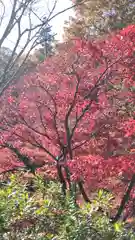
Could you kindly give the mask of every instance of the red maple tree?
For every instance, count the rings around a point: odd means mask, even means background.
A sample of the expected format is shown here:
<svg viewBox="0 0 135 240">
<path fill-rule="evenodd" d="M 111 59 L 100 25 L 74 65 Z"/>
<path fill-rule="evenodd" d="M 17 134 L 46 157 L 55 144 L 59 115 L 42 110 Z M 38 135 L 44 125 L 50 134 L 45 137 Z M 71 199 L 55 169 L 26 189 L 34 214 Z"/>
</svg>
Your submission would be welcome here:
<svg viewBox="0 0 135 240">
<path fill-rule="evenodd" d="M 77 39 L 69 43 L 64 43 L 60 45 L 58 53 L 38 66 L 36 73 L 29 74 L 13 85 L 5 92 L 1 99 L 1 121 L 0 125 L 1 133 L 0 139 L 1 143 L 1 147 L 6 147 L 21 157 L 23 163 L 30 167 L 33 163 L 37 167 L 42 167 L 45 172 L 49 169 L 51 175 L 58 175 L 65 193 L 67 186 L 72 190 L 72 182 L 76 181 L 85 199 L 89 200 L 84 190 L 82 182 L 95 187 L 99 187 L 103 186 L 105 180 L 111 177 L 126 173 L 131 177 L 135 169 L 133 145 L 134 119 L 134 108 L 135 98 L 134 94 L 135 80 L 135 26 L 133 25 L 124 29 L 115 35 L 111 35 L 100 41 L 84 41 Z M 42 161 L 40 161 L 38 155 L 44 153 Z"/>
</svg>

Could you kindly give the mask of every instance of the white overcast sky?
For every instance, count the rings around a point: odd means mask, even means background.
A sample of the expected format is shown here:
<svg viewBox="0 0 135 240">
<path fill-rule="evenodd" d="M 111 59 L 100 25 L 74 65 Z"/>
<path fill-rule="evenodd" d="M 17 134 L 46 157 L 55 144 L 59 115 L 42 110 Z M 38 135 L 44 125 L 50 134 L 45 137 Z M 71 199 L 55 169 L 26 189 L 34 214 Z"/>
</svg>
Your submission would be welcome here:
<svg viewBox="0 0 135 240">
<path fill-rule="evenodd" d="M 52 22 L 53 26 L 54 33 L 55 31 L 58 35 L 58 39 L 62 39 L 62 37 L 64 22 L 66 20 L 68 20 L 69 16 L 73 15 L 73 9 L 71 9 L 55 18 Z M 59 0 L 57 10 L 57 12 L 61 10 L 71 6 L 71 1 L 69 0 Z"/>
<path fill-rule="evenodd" d="M 73 11 L 72 9 L 65 12 L 66 13 L 61 14 L 57 17 L 54 19 L 53 20 L 51 23 L 53 28 L 53 31 L 58 34 L 57 38 L 61 40 L 62 38 L 63 28 L 65 19 L 66 20 L 68 20 L 69 16 L 73 15 Z M 57 6 L 55 12 L 58 12 L 71 6 L 72 4 L 71 0 L 58 0 Z M 50 3 L 50 7 L 51 9 L 51 4 L 55 3 L 54 2 L 54 0 L 48 0 L 48 2 Z M 45 1 L 46 3 L 46 0 L 40 0 L 44 2 Z"/>
<path fill-rule="evenodd" d="M 50 23 L 51 26 L 52 24 L 52 28 L 53 32 L 57 34 L 56 39 L 62 41 L 63 28 L 65 19 L 66 20 L 68 20 L 69 16 L 73 15 L 73 11 L 72 9 L 67 11 L 66 12 L 61 14 L 53 19 Z M 38 4 L 36 6 L 36 13 L 41 16 L 43 16 L 44 15 L 46 10 L 47 10 L 46 5 L 47 1 L 49 3 L 49 7 L 53 6 L 54 0 L 38 0 Z M 2 36 L 2 32 L 4 31 L 7 22 L 11 12 L 11 2 L 14 0 L 4 0 L 4 1 L 6 8 L 6 14 L 5 19 L 2 26 L 0 28 L 0 37 Z M 17 31 L 14 29 L 12 32 L 4 42 L 3 46 L 8 47 L 12 49 L 12 48 L 14 44 L 12 43 L 16 42 L 17 36 Z M 54 13 L 56 13 L 63 10 L 64 9 L 70 7 L 72 4 L 71 0 L 58 0 L 58 2 Z M 26 27 L 27 23 L 27 20 L 24 19 L 23 25 Z M 35 25 L 36 18 L 34 19 L 34 23 Z M 23 41 L 22 44 L 23 46 Z"/>
</svg>

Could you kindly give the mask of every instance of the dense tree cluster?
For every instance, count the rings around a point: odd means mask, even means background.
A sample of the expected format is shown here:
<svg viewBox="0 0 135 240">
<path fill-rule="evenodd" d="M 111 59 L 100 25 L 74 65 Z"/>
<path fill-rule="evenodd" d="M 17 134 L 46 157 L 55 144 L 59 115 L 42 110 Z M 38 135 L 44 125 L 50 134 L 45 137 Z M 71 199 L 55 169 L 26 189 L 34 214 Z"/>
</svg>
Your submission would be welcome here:
<svg viewBox="0 0 135 240">
<path fill-rule="evenodd" d="M 115 31 L 122 28 L 135 23 L 135 4 L 134 0 L 110 0 L 112 1 L 106 0 L 85 0 L 87 1 L 82 1 L 82 4 L 76 7 L 75 10 L 75 16 L 70 18 L 70 20 L 66 22 L 65 29 L 65 38 L 73 38 L 74 36 L 79 37 L 86 38 L 90 38 L 94 36 L 98 36 L 98 37 L 110 32 Z M 79 2 L 78 0 L 72 1 L 75 3 Z"/>
<path fill-rule="evenodd" d="M 128 200 L 134 200 L 135 168 L 135 49 L 134 1 L 110 1 L 106 0 L 102 1 L 93 1 L 74 1 L 76 14 L 76 18 L 72 19 L 66 31 L 68 41 L 58 44 L 54 53 L 52 55 L 52 42 L 53 38 L 50 31 L 50 28 L 45 17 L 46 24 L 43 24 L 37 34 L 36 44 L 38 43 L 45 47 L 34 52 L 31 58 L 25 58 L 25 64 L 21 55 L 21 59 L 20 66 L 23 61 L 23 73 L 19 70 L 19 76 L 17 81 L 10 82 L 13 76 L 8 75 L 6 88 L 0 98 L 1 109 L 0 110 L 0 143 L 1 153 L 5 151 L 6 157 L 4 160 L 0 159 L 0 171 L 11 171 L 19 168 L 25 168 L 34 174 L 38 171 L 43 174 L 46 179 L 54 179 L 60 181 L 64 197 L 69 193 L 76 200 L 79 191 L 86 202 L 90 202 L 89 193 L 101 188 L 105 188 L 110 190 L 117 194 L 121 192 L 124 196 L 114 220 L 117 221 L 121 215 Z M 1 47 L 0 64 L 5 67 L 0 74 L 4 74 L 7 68 L 8 64 L 16 64 L 12 60 L 13 52 Z M 129 201 L 126 210 L 131 210 L 131 206 L 133 201 Z M 18 69 L 19 65 L 13 65 Z M 9 73 L 12 74 L 9 67 Z M 14 56 L 18 58 L 18 54 Z"/>
<path fill-rule="evenodd" d="M 85 200 L 89 201 L 83 185 L 83 183 L 90 188 L 94 188 L 106 186 L 109 187 L 109 178 L 116 177 L 126 174 L 129 181 L 133 174 L 135 169 L 134 158 L 134 102 L 135 100 L 134 91 L 135 37 L 135 26 L 131 25 L 116 34 L 113 34 L 103 40 L 87 41 L 76 39 L 72 42 L 61 44 L 59 52 L 51 58 L 49 58 L 37 68 L 37 72 L 29 74 L 7 89 L 1 98 L 1 121 L 0 125 L 1 133 L 1 147 L 8 148 L 19 158 L 21 162 L 31 170 L 42 167 L 45 174 L 49 173 L 53 177 L 59 177 L 64 195 L 68 187 L 72 193 L 74 184 L 78 186 Z M 44 160 L 37 159 L 41 152 L 44 153 Z M 12 160 L 11 167 L 15 165 Z"/>
</svg>

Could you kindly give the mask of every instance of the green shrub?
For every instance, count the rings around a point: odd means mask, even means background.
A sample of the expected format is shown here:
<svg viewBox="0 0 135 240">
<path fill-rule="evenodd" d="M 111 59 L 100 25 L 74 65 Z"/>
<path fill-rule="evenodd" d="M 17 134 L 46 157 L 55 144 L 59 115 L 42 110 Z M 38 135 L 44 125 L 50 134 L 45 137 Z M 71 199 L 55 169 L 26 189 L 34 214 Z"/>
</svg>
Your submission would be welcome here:
<svg viewBox="0 0 135 240">
<path fill-rule="evenodd" d="M 64 240 L 103 240 L 112 240 L 116 239 L 123 240 L 135 239 L 135 235 L 132 230 L 128 232 L 121 222 L 115 224 L 111 224 L 107 215 L 110 208 L 110 203 L 112 195 L 100 190 L 91 204 L 85 204 L 80 208 L 74 204 L 74 202 L 68 195 L 66 199 L 61 195 L 60 184 L 52 182 L 45 183 L 39 175 L 35 177 L 34 183 L 36 191 L 32 194 L 27 192 L 26 185 L 21 181 L 19 181 L 20 177 L 19 175 L 10 175 L 10 183 L 0 189 L 0 239 L 3 240 Z"/>
</svg>

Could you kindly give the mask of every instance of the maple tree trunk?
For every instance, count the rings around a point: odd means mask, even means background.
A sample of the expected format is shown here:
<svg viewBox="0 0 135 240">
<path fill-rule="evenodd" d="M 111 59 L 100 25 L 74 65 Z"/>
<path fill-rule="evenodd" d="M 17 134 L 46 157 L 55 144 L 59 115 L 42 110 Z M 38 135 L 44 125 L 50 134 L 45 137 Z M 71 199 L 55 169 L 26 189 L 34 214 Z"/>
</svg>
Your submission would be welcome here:
<svg viewBox="0 0 135 240">
<path fill-rule="evenodd" d="M 122 200 L 120 206 L 116 215 L 112 220 L 112 223 L 114 223 L 118 221 L 121 215 L 124 210 L 125 206 L 129 199 L 131 191 L 135 183 L 135 174 L 134 174 L 131 179 L 130 183 L 125 194 L 124 195 Z"/>
<path fill-rule="evenodd" d="M 87 195 L 83 186 L 82 182 L 80 181 L 79 180 L 78 184 L 80 191 L 85 201 L 90 203 L 90 200 Z"/>
<path fill-rule="evenodd" d="M 80 191 L 83 197 L 86 202 L 90 202 L 90 201 L 87 195 L 83 186 L 83 184 L 80 180 L 78 183 L 78 184 Z M 76 197 L 75 194 L 76 196 L 76 191 L 74 192 L 73 182 L 71 185 L 70 174 L 68 167 L 67 167 L 69 178 L 70 185 L 69 185 L 72 198 L 73 196 L 75 200 L 76 203 Z M 69 154 L 72 161 L 73 157 L 73 156 L 71 148 L 69 152 Z"/>
<path fill-rule="evenodd" d="M 77 186 L 76 182 L 73 182 L 72 185 L 73 193 L 73 197 L 75 205 L 78 207 L 77 200 Z"/>
<path fill-rule="evenodd" d="M 62 172 L 62 168 L 59 164 L 58 162 L 57 164 L 57 170 L 60 181 L 60 182 L 62 185 L 62 191 L 64 196 L 66 196 L 66 188 L 67 190 L 66 181 L 65 180 Z"/>
<path fill-rule="evenodd" d="M 66 165 L 65 170 L 66 176 L 69 187 L 69 189 L 72 196 L 72 186 L 70 176 L 70 172 L 67 166 Z"/>
</svg>

